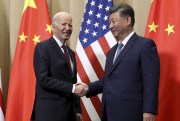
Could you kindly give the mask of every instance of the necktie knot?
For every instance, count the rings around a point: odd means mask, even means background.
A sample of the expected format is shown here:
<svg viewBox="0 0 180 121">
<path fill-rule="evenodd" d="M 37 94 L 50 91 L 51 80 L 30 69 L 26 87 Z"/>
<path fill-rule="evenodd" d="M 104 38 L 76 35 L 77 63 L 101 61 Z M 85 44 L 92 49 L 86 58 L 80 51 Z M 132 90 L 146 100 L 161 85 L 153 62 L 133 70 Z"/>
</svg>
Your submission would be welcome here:
<svg viewBox="0 0 180 121">
<path fill-rule="evenodd" d="M 124 43 L 119 43 L 118 46 L 118 51 L 120 49 L 121 50 L 124 45 L 122 44 Z"/>
<path fill-rule="evenodd" d="M 64 52 L 65 53 L 66 53 L 67 49 L 65 44 L 64 43 L 61 47 L 63 48 Z"/>
<path fill-rule="evenodd" d="M 123 43 L 119 43 L 118 45 L 117 52 L 117 57 L 119 55 L 121 51 L 123 46 L 124 46 Z"/>
</svg>

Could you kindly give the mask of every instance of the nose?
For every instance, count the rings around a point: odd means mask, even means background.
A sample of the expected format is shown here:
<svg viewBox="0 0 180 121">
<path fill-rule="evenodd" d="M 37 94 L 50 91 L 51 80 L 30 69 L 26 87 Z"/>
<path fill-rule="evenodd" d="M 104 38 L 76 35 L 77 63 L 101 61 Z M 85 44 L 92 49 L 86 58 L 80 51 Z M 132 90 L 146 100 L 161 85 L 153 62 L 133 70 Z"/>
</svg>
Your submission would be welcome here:
<svg viewBox="0 0 180 121">
<path fill-rule="evenodd" d="M 66 27 L 67 30 L 71 30 L 73 28 L 71 26 L 67 24 Z"/>
<path fill-rule="evenodd" d="M 110 21 L 109 25 L 110 31 L 113 27 L 113 25 Z"/>
</svg>

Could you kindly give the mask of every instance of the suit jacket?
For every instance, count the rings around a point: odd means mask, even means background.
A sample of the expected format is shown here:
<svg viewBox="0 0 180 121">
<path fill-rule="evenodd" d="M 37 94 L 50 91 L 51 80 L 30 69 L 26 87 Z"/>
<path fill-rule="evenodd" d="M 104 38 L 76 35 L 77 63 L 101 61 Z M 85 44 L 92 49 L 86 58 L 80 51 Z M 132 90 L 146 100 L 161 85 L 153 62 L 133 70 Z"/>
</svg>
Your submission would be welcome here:
<svg viewBox="0 0 180 121">
<path fill-rule="evenodd" d="M 110 49 L 108 53 L 105 68 L 105 73 L 104 77 L 100 80 L 93 83 L 89 84 L 89 91 L 87 97 L 95 95 L 103 92 L 102 101 L 102 113 L 106 113 L 108 121 L 143 121 L 143 112 L 149 112 L 147 113 L 157 114 L 158 100 L 158 91 L 159 79 L 160 67 L 159 58 L 155 42 L 147 38 L 141 37 L 134 33 L 131 38 L 130 38 L 117 58 L 114 64 L 113 63 L 114 56 L 116 51 L 117 45 Z M 107 107 L 105 112 L 104 107 Z"/>
<path fill-rule="evenodd" d="M 81 113 L 81 111 L 79 97 L 76 97 L 72 92 L 73 84 L 77 83 L 76 73 L 77 75 L 75 56 L 73 51 L 68 47 L 68 49 L 72 63 L 73 63 L 73 70 L 71 71 L 68 66 L 68 62 L 64 54 L 52 36 L 51 38 L 45 41 L 41 42 L 36 46 L 34 54 L 34 66 L 36 78 L 36 92 L 34 108 L 34 116 L 36 121 L 75 121 L 75 114 L 77 113 Z"/>
</svg>

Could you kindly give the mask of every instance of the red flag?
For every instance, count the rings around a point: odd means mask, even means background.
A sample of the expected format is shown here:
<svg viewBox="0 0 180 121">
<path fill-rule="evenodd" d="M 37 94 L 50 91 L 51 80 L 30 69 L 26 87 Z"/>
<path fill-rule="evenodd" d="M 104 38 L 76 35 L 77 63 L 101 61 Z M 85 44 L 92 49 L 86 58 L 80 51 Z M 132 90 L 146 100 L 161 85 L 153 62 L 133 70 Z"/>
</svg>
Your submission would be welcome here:
<svg viewBox="0 0 180 121">
<path fill-rule="evenodd" d="M 117 43 L 117 42 L 110 31 L 109 30 L 109 16 L 107 12 L 112 5 L 112 0 L 88 0 L 86 6 L 84 13 L 83 21 L 81 27 L 79 38 L 76 49 L 76 53 L 77 69 L 78 73 L 77 78 L 78 76 L 78 81 L 82 81 L 86 83 L 94 82 L 102 77 L 104 73 L 105 62 L 106 60 L 106 55 L 109 49 Z M 82 108 L 83 120 L 86 121 L 100 121 L 101 113 L 101 95 L 100 95 L 89 98 L 83 97 L 82 100 Z"/>
<path fill-rule="evenodd" d="M 159 113 L 156 119 L 156 121 L 178 121 L 180 120 L 180 116 L 178 112 L 180 112 L 180 94 L 179 96 L 180 88 L 180 53 L 179 55 L 180 49 L 180 40 L 179 42 L 180 34 L 180 20 L 179 11 L 180 1 L 178 0 L 153 0 L 152 2 L 146 29 L 145 36 L 151 38 L 156 42 L 158 50 L 160 57 L 160 77 L 159 98 Z"/>
<path fill-rule="evenodd" d="M 33 107 L 35 95 L 35 78 L 33 66 L 33 59 L 34 49 L 37 43 L 50 37 L 51 35 L 51 25 L 49 17 L 47 2 L 46 0 L 25 0 L 24 9 L 22 15 L 21 23 L 18 36 L 14 58 L 11 70 L 9 86 L 8 95 L 7 105 L 6 116 L 6 121 L 30 121 L 30 119 Z"/>
<path fill-rule="evenodd" d="M 4 121 L 4 109 L 3 100 L 2 87 L 1 74 L 1 68 L 0 70 L 0 121 Z"/>
</svg>

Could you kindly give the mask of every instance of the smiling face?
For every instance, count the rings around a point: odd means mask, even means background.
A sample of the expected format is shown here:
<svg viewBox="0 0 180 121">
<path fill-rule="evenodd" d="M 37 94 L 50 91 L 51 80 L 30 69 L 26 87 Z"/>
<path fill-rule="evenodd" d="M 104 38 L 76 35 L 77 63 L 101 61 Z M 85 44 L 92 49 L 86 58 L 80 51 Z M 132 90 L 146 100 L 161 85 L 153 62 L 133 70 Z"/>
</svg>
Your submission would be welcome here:
<svg viewBox="0 0 180 121">
<path fill-rule="evenodd" d="M 67 41 L 70 37 L 72 32 L 72 20 L 71 16 L 67 13 L 63 12 L 64 13 L 58 13 L 60 14 L 56 15 L 54 19 L 55 19 L 53 23 L 53 32 L 56 37 L 63 42 Z"/>
<path fill-rule="evenodd" d="M 110 30 L 116 39 L 116 40 L 120 40 L 125 38 L 124 37 L 127 33 L 128 32 L 130 27 L 131 19 L 129 16 L 121 16 L 118 10 L 117 12 L 115 12 L 110 15 L 110 20 L 109 18 L 110 22 L 109 20 L 110 24 L 109 23 L 110 27 Z"/>
</svg>

